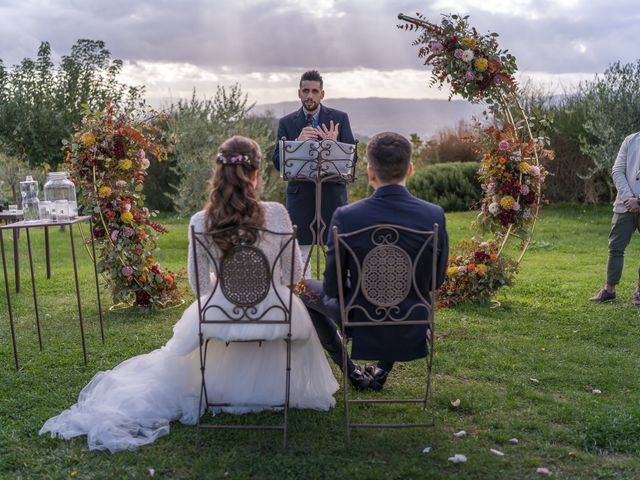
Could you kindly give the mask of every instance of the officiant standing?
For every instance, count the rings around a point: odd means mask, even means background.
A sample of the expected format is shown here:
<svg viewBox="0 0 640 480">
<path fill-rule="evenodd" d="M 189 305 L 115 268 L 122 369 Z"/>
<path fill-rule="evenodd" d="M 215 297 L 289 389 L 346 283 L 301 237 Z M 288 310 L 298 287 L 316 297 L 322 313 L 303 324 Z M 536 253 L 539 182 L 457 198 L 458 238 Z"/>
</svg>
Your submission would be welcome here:
<svg viewBox="0 0 640 480">
<path fill-rule="evenodd" d="M 302 107 L 280 119 L 276 139 L 276 146 L 273 157 L 275 168 L 280 171 L 280 158 L 279 143 L 281 139 L 302 141 L 327 139 L 350 144 L 355 144 L 347 113 L 327 107 L 321 104 L 324 95 L 322 75 L 314 69 L 302 74 L 299 84 L 298 96 L 302 103 Z M 315 214 L 315 186 L 313 182 L 289 181 L 286 190 L 286 206 L 293 224 L 297 226 L 297 236 L 304 262 L 308 257 L 314 240 L 313 235 L 314 228 L 312 224 Z M 326 228 L 324 232 L 324 243 L 327 239 L 329 226 L 333 213 L 338 207 L 347 204 L 347 192 L 345 183 L 323 182 L 321 193 L 321 217 Z"/>
</svg>

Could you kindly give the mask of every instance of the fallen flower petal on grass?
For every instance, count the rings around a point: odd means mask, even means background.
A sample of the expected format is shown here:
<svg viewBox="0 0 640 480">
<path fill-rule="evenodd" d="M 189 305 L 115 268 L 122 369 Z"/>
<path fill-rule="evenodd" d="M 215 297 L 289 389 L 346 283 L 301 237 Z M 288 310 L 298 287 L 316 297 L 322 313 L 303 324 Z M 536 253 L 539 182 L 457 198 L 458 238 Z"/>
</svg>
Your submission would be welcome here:
<svg viewBox="0 0 640 480">
<path fill-rule="evenodd" d="M 540 381 L 538 379 L 534 378 L 530 378 L 529 380 L 534 383 L 540 383 Z"/>
<path fill-rule="evenodd" d="M 490 449 L 490 452 L 497 456 L 499 456 L 501 457 L 505 455 L 504 453 L 496 449 Z"/>
<path fill-rule="evenodd" d="M 461 438 L 465 436 L 466 436 L 466 432 L 463 430 L 453 433 L 453 436 L 457 438 Z"/>
<path fill-rule="evenodd" d="M 509 438 L 509 443 L 513 445 L 517 445 L 519 442 L 520 441 L 516 438 L 511 438 L 510 440 Z"/>
<path fill-rule="evenodd" d="M 155 475 L 155 469 L 151 468 L 148 470 L 149 474 L 150 477 L 154 477 Z"/>
<path fill-rule="evenodd" d="M 593 389 L 591 393 L 596 394 L 594 395 L 598 395 L 602 394 L 602 391 L 598 389 Z"/>
<path fill-rule="evenodd" d="M 546 476 L 551 476 L 551 472 L 548 468 L 544 467 L 540 467 L 536 469 L 536 473 Z"/>
<path fill-rule="evenodd" d="M 431 447 L 425 447 L 422 452 L 424 455 L 425 453 L 425 455 L 430 453 L 431 449 Z"/>
<path fill-rule="evenodd" d="M 461 454 L 456 454 L 452 457 L 450 457 L 449 456 L 448 461 L 455 464 L 460 463 L 465 463 L 467 462 L 467 458 L 465 455 Z"/>
<path fill-rule="evenodd" d="M 457 399 L 450 402 L 452 406 L 452 407 L 457 408 L 460 406 L 461 402 L 461 400 L 459 399 Z"/>
</svg>

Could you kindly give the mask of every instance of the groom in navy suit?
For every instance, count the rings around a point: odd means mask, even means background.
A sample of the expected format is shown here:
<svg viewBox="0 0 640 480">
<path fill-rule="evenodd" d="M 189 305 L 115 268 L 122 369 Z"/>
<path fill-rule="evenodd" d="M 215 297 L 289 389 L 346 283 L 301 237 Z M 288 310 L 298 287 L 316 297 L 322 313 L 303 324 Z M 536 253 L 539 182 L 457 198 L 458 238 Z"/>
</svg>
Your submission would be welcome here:
<svg viewBox="0 0 640 480">
<path fill-rule="evenodd" d="M 301 141 L 330 139 L 336 141 L 351 144 L 355 143 L 347 114 L 324 106 L 320 102 L 324 98 L 323 81 L 321 75 L 315 70 L 305 72 L 300 78 L 298 94 L 303 106 L 298 110 L 280 119 L 276 138 L 276 146 L 273 156 L 273 162 L 276 169 L 280 171 L 280 150 L 279 142 L 282 138 Z M 310 251 L 313 240 L 311 225 L 315 214 L 315 185 L 311 182 L 289 181 L 286 190 L 286 207 L 294 225 L 297 225 L 297 238 L 305 261 Z M 346 185 L 342 183 L 327 182 L 322 184 L 322 191 L 321 215 L 325 226 L 328 226 L 335 209 L 347 203 L 347 194 Z M 326 227 L 324 242 L 326 242 L 329 231 Z"/>
<path fill-rule="evenodd" d="M 333 216 L 331 227 L 336 226 L 339 233 L 347 233 L 378 224 L 389 224 L 429 231 L 438 223 L 438 245 L 435 289 L 439 288 L 445 277 L 449 249 L 444 212 L 441 207 L 414 197 L 405 187 L 406 178 L 412 174 L 410 141 L 396 133 L 386 132 L 375 135 L 367 145 L 368 179 L 375 191 L 371 197 L 337 209 Z M 426 344 L 426 325 L 353 329 L 352 335 L 353 342 L 352 353 L 353 358 L 378 361 L 361 368 L 348 358 L 347 369 L 352 384 L 358 388 L 381 389 L 395 361 L 406 361 L 424 357 L 427 353 Z M 342 363 L 342 343 L 336 329 L 340 322 L 335 244 L 329 235 L 323 286 L 317 281 L 306 281 L 310 293 L 302 298 L 309 310 L 315 328 L 323 346 L 338 365 Z M 420 291 L 428 298 L 430 286 L 433 251 L 426 251 L 421 257 L 418 269 L 420 276 L 417 280 Z M 352 237 L 348 242 L 362 263 L 365 254 L 373 248 L 370 235 Z M 349 283 L 355 284 L 357 272 L 350 268 L 347 256 L 341 251 L 342 276 L 346 299 L 350 296 Z M 422 244 L 422 240 L 403 235 L 398 245 L 415 259 Z M 413 292 L 399 306 L 401 310 L 396 316 L 402 316 L 416 303 L 421 302 Z M 363 298 L 357 298 L 356 302 L 371 311 L 372 306 Z M 350 321 L 369 321 L 363 313 Z M 415 311 L 416 316 L 425 312 Z M 319 297 L 324 300 L 313 301 Z M 369 312 L 375 318 L 375 312 Z"/>
</svg>

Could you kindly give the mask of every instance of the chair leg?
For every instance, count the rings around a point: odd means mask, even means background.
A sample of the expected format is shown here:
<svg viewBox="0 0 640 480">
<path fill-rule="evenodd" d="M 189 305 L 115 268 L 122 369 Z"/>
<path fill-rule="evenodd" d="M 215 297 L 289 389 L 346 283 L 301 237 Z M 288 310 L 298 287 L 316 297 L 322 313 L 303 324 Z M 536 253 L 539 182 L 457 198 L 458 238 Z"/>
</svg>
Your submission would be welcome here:
<svg viewBox="0 0 640 480">
<path fill-rule="evenodd" d="M 343 381 L 343 392 L 345 415 L 346 436 L 347 444 L 350 444 L 350 426 L 349 411 L 348 388 L 348 379 L 347 356 L 347 350 L 348 342 L 346 334 L 343 332 L 342 340 L 343 344 L 343 357 L 342 361 Z"/>
<path fill-rule="evenodd" d="M 206 362 L 206 352 L 208 344 L 208 339 L 205 343 L 203 340 L 202 334 L 200 334 L 200 347 L 201 379 L 201 385 L 199 402 L 198 413 L 198 418 L 196 428 L 196 448 L 199 448 L 200 444 L 200 436 L 202 412 L 203 400 L 204 400 L 208 403 L 208 398 L 206 398 L 205 366 Z M 203 349 L 203 344 L 204 342 L 204 352 Z"/>
<path fill-rule="evenodd" d="M 288 443 L 288 418 L 290 398 L 290 390 L 291 368 L 291 335 L 289 332 L 287 339 L 285 340 L 286 344 L 286 366 L 285 389 L 284 421 L 284 429 L 283 448 L 286 448 Z"/>
</svg>

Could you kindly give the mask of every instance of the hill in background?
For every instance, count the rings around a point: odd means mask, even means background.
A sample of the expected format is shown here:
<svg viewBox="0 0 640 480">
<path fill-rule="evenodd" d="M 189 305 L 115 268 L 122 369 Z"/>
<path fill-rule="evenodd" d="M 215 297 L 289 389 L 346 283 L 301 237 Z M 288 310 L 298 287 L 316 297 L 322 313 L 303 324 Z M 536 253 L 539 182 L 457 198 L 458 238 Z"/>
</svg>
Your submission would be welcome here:
<svg viewBox="0 0 640 480">
<path fill-rule="evenodd" d="M 376 98 L 354 99 L 339 98 L 322 101 L 326 106 L 347 112 L 349 116 L 354 135 L 361 141 L 365 141 L 374 134 L 384 131 L 395 131 L 408 137 L 412 133 L 416 133 L 422 138 L 427 139 L 432 137 L 438 132 L 444 129 L 456 127 L 461 121 L 472 122 L 474 116 L 481 117 L 484 106 L 471 104 L 465 101 L 451 101 L 436 99 L 404 99 Z M 281 103 L 256 105 L 252 111 L 259 114 L 269 111 L 277 118 L 300 108 L 300 101 L 279 102 Z"/>
</svg>

